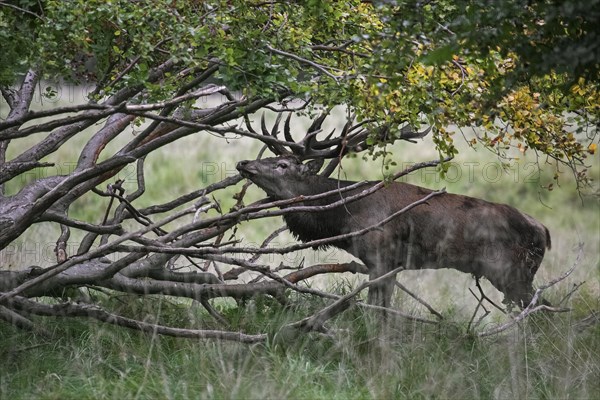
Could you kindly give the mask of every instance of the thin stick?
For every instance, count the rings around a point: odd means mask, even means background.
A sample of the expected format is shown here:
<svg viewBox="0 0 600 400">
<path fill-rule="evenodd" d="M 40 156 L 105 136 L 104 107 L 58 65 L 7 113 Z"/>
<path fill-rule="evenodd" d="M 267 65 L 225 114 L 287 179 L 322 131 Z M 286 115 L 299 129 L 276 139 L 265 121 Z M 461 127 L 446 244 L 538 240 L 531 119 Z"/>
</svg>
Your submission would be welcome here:
<svg viewBox="0 0 600 400">
<path fill-rule="evenodd" d="M 427 308 L 430 312 L 440 319 L 444 319 L 443 315 L 435 310 L 435 309 L 422 299 L 412 292 L 407 288 L 403 285 L 397 281 L 395 281 L 395 285 L 410 296 L 416 300 L 421 304 Z"/>
<path fill-rule="evenodd" d="M 149 253 L 154 252 L 158 253 L 175 254 L 198 256 L 205 256 L 214 254 L 235 253 L 270 254 L 282 254 L 313 247 L 317 247 L 329 244 L 333 242 L 359 236 L 376 229 L 392 220 L 402 214 L 417 206 L 425 203 L 433 197 L 446 193 L 445 189 L 432 192 L 423 198 L 408 205 L 375 224 L 359 230 L 344 234 L 297 244 L 282 248 L 261 248 L 261 249 L 242 247 L 225 247 L 216 249 L 212 247 L 205 247 L 197 249 L 193 249 L 182 247 L 158 246 L 137 246 L 121 245 L 117 247 L 119 251 L 142 253 Z M 321 207 L 329 207 L 327 206 L 309 207 L 317 210 Z"/>
<path fill-rule="evenodd" d="M 484 299 L 486 300 L 492 305 L 504 314 L 506 314 L 506 311 L 486 296 L 479 282 L 479 277 L 475 277 L 476 287 L 478 288 L 483 300 Z"/>
</svg>

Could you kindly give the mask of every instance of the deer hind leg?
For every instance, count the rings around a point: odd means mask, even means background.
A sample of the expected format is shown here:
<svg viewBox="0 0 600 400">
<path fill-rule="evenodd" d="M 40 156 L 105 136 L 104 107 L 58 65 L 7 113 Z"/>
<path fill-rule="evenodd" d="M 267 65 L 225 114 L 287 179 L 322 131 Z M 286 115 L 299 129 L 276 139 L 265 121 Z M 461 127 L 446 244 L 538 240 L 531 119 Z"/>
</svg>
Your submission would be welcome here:
<svg viewBox="0 0 600 400">
<path fill-rule="evenodd" d="M 380 306 L 388 308 L 391 306 L 391 301 L 395 285 L 395 276 L 394 276 L 372 285 L 369 287 L 368 296 L 368 303 L 372 305 Z M 369 275 L 370 280 L 374 280 L 383 274 L 376 270 L 372 270 Z"/>
</svg>

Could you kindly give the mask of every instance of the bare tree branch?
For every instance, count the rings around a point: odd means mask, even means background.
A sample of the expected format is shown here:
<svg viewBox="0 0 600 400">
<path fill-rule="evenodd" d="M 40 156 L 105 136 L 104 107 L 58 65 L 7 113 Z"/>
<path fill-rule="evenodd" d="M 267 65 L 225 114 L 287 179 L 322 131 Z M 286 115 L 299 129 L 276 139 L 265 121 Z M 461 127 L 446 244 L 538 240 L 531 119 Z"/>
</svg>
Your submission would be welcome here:
<svg viewBox="0 0 600 400">
<path fill-rule="evenodd" d="M 428 309 L 430 313 L 434 314 L 434 315 L 440 319 L 444 319 L 443 315 L 435 310 L 434 308 L 425 301 L 411 291 L 399 282 L 395 280 L 395 285 L 399 288 L 417 301 Z"/>
<path fill-rule="evenodd" d="M 13 306 L 19 309 L 33 314 L 46 316 L 77 317 L 83 317 L 92 318 L 103 322 L 144 332 L 169 336 L 196 339 L 215 339 L 233 341 L 249 344 L 263 342 L 267 339 L 267 334 L 250 335 L 239 332 L 235 332 L 214 330 L 200 330 L 169 327 L 128 318 L 111 313 L 97 306 L 84 304 L 65 303 L 54 305 L 49 305 L 38 303 L 22 297 L 16 297 L 11 300 Z"/>
<path fill-rule="evenodd" d="M 168 246 L 160 247 L 148 246 L 140 247 L 124 245 L 118 246 L 118 250 L 136 253 L 152 253 L 150 252 L 173 254 L 182 254 L 194 256 L 204 256 L 210 254 L 241 253 L 266 254 L 283 254 L 308 248 L 315 248 L 320 246 L 329 245 L 336 242 L 363 235 L 380 227 L 417 206 L 425 203 L 433 197 L 446 193 L 444 189 L 432 192 L 422 199 L 412 203 L 394 213 L 377 223 L 357 231 L 330 237 L 297 244 L 281 248 L 263 248 L 225 247 L 216 249 L 212 247 L 205 247 L 197 249 L 181 248 L 168 247 Z M 298 207 L 305 211 L 322 211 L 331 205 L 326 206 L 314 206 Z M 281 211 L 296 211 L 291 208 Z"/>
<path fill-rule="evenodd" d="M 22 284 L 9 292 L 5 293 L 0 296 L 0 304 L 3 304 L 11 298 L 36 285 L 82 262 L 103 256 L 111 252 L 114 247 L 121 243 L 130 239 L 141 235 L 145 233 L 170 222 L 182 215 L 192 213 L 196 210 L 192 208 L 188 208 L 153 224 L 136 231 L 121 236 L 114 241 L 90 251 L 83 255 L 74 256 L 62 263 L 56 265 L 43 274 Z"/>
<path fill-rule="evenodd" d="M 310 60 L 300 57 L 292 53 L 286 52 L 282 50 L 276 49 L 271 46 L 267 44 L 266 47 L 268 50 L 274 53 L 285 57 L 290 58 L 301 63 L 308 65 L 316 69 L 335 81 L 341 78 L 332 74 L 328 69 L 332 69 L 331 67 L 327 67 L 319 64 Z"/>
<path fill-rule="evenodd" d="M 308 332 L 310 331 L 327 332 L 323 324 L 328 320 L 338 315 L 347 309 L 352 305 L 352 299 L 362 291 L 370 286 L 383 281 L 394 276 L 403 269 L 403 267 L 399 267 L 383 275 L 376 279 L 364 282 L 351 292 L 344 296 L 338 298 L 335 302 L 312 315 L 299 321 L 286 325 L 283 329 L 291 328 Z"/>
</svg>

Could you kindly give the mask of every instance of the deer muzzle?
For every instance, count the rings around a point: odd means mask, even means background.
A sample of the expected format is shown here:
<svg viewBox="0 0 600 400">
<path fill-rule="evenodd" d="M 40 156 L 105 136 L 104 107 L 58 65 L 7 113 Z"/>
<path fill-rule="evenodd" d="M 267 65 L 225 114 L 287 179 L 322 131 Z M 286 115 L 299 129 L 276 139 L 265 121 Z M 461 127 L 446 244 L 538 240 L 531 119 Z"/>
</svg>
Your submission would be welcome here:
<svg viewBox="0 0 600 400">
<path fill-rule="evenodd" d="M 255 168 L 251 165 L 249 160 L 245 160 L 241 161 L 236 164 L 236 168 L 244 178 L 248 178 L 252 176 L 257 174 L 257 172 Z"/>
</svg>

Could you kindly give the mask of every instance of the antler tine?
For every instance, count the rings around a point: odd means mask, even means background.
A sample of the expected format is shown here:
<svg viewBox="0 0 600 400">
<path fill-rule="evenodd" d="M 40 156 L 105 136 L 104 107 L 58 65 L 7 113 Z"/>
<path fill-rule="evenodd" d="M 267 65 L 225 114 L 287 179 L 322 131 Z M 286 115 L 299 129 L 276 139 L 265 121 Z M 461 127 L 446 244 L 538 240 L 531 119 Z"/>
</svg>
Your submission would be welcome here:
<svg viewBox="0 0 600 400">
<path fill-rule="evenodd" d="M 290 112 L 287 117 L 284 124 L 284 136 L 287 142 L 294 142 L 292 135 L 291 137 L 290 125 L 292 113 Z"/>
<path fill-rule="evenodd" d="M 329 133 L 325 139 L 314 144 L 313 147 L 315 149 L 325 149 L 330 148 L 333 146 L 339 146 L 342 141 L 345 140 L 349 132 L 356 127 L 352 125 L 353 117 L 347 121 L 342 129 L 341 136 L 331 139 L 336 130 L 335 128 Z"/>
<path fill-rule="evenodd" d="M 270 133 L 267 127 L 265 119 L 265 114 L 263 113 L 261 117 L 261 126 L 262 134 L 266 136 L 270 136 Z"/>
<path fill-rule="evenodd" d="M 343 136 L 338 137 L 331 139 L 329 134 L 328 136 L 329 137 L 324 140 L 311 143 L 311 148 L 317 150 L 321 150 L 333 147 L 339 145 L 343 139 Z M 319 131 L 316 132 L 319 133 Z"/>
<path fill-rule="evenodd" d="M 336 129 L 335 128 L 326 136 L 327 137 L 323 140 L 326 141 L 330 140 L 334 133 L 335 133 Z M 343 137 L 343 134 L 342 135 Z"/>
<path fill-rule="evenodd" d="M 257 133 L 253 128 L 251 124 L 250 118 L 249 118 L 248 114 L 244 114 L 244 122 L 245 120 L 246 129 L 250 132 L 254 134 L 258 134 Z"/>
<path fill-rule="evenodd" d="M 367 120 L 354 124 L 354 116 L 351 116 L 344 125 L 339 136 L 332 138 L 335 132 L 335 128 L 330 132 L 324 140 L 316 140 L 316 134 L 321 132 L 322 123 L 329 114 L 330 109 L 313 121 L 303 141 L 304 152 L 301 158 L 338 158 L 351 151 L 360 151 L 366 149 L 366 139 L 369 133 L 364 127 L 368 122 L 372 122 L 372 120 Z"/>
<path fill-rule="evenodd" d="M 321 113 L 317 118 L 313 120 L 310 126 L 307 130 L 306 136 L 302 139 L 302 143 L 304 148 L 304 152 L 301 157 L 306 158 L 331 157 L 328 152 L 318 151 L 314 151 L 323 149 L 330 146 L 324 146 L 316 140 L 316 135 L 323 131 L 321 130 L 322 124 L 325 119 L 329 114 L 331 110 L 329 109 Z"/>
<path fill-rule="evenodd" d="M 368 135 L 368 131 L 364 129 L 365 121 L 363 121 L 357 124 L 353 124 L 353 116 L 345 123 L 339 138 L 329 139 L 334 131 L 323 141 L 319 142 L 313 147 L 320 149 L 329 148 L 333 146 L 341 146 L 341 143 L 345 141 L 344 149 L 344 153 L 353 150 L 364 142 Z M 339 149 L 336 150 L 339 155 Z"/>
<path fill-rule="evenodd" d="M 351 119 L 348 119 L 344 126 L 342 130 L 342 134 L 341 136 L 345 138 L 348 134 L 350 131 L 354 129 L 352 123 L 354 115 L 353 117 L 352 115 Z"/>
<path fill-rule="evenodd" d="M 282 113 L 278 113 L 274 124 L 271 131 L 271 136 L 272 136 L 276 139 L 279 132 L 279 125 L 282 117 Z"/>
<path fill-rule="evenodd" d="M 296 143 L 295 142 L 291 134 L 290 124 L 291 120 L 292 113 L 290 112 L 284 123 L 284 136 L 287 142 L 294 143 Z M 302 156 L 302 152 L 300 149 L 292 148 L 292 152 L 296 155 L 298 156 Z"/>
<path fill-rule="evenodd" d="M 261 116 L 261 128 L 262 134 L 266 136 L 270 135 L 270 133 L 267 128 L 265 119 L 265 115 L 264 112 Z"/>
<path fill-rule="evenodd" d="M 433 126 L 429 126 L 428 128 L 421 132 L 411 129 L 413 128 L 409 125 L 405 125 L 407 126 L 402 127 L 400 131 L 400 137 L 399 139 L 408 141 L 414 143 L 416 142 L 412 139 L 415 139 L 423 138 L 431 131 L 432 127 Z"/>
<path fill-rule="evenodd" d="M 363 128 L 358 131 L 359 132 L 354 133 L 347 138 L 347 147 L 354 150 L 358 148 L 364 144 L 366 144 L 366 140 L 369 134 L 369 131 Z"/>
<path fill-rule="evenodd" d="M 278 115 L 275 126 L 271 132 L 267 129 L 264 112 L 261 117 L 261 129 L 264 136 L 276 138 L 277 126 L 280 120 L 280 115 Z M 279 155 L 290 154 L 290 152 L 281 145 L 274 143 L 264 142 L 272 152 Z"/>
<path fill-rule="evenodd" d="M 327 110 L 327 112 L 324 112 L 319 115 L 311 124 L 307 131 L 308 133 L 312 132 L 316 130 L 320 130 L 323 122 L 324 122 L 325 118 L 329 115 L 330 111 L 331 110 Z"/>
</svg>

